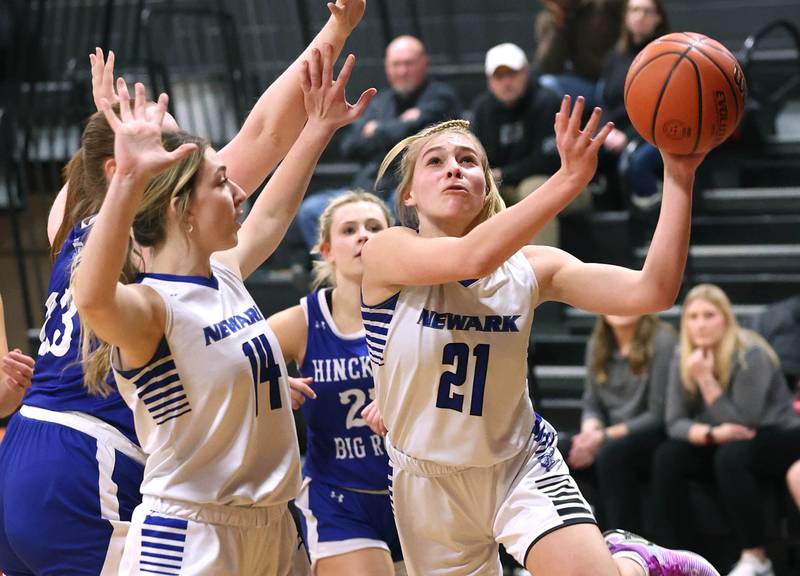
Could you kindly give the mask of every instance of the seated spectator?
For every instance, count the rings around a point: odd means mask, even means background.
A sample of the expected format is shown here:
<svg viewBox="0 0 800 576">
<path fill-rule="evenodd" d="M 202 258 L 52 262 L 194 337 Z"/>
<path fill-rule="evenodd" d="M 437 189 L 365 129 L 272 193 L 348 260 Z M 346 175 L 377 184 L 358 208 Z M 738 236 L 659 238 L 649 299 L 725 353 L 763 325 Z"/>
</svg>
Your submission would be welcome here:
<svg viewBox="0 0 800 576">
<path fill-rule="evenodd" d="M 561 98 L 549 89 L 537 85 L 531 78 L 527 57 L 522 49 L 514 44 L 506 43 L 491 48 L 486 55 L 485 68 L 488 90 L 477 97 L 472 108 L 473 122 L 471 128 L 484 145 L 495 178 L 501 185 L 500 193 L 508 205 L 514 204 L 532 192 L 557 170 L 560 164 L 553 127 L 554 118 L 560 107 Z M 552 220 L 556 227 L 548 234 L 540 233 L 533 242 L 557 245 L 557 220 Z"/>
<path fill-rule="evenodd" d="M 752 327 L 767 339 L 778 355 L 790 388 L 796 394 L 795 405 L 797 411 L 797 404 L 800 399 L 800 348 L 800 295 L 796 295 L 769 305 L 762 313 L 757 316 Z"/>
<path fill-rule="evenodd" d="M 637 533 L 643 533 L 640 491 L 641 483 L 649 481 L 653 452 L 664 439 L 664 397 L 670 362 L 677 343 L 677 337 L 673 328 L 653 315 L 633 316 L 606 316 L 598 318 L 587 348 L 586 360 L 587 376 L 584 394 L 581 430 L 571 441 L 571 446 L 563 446 L 569 466 L 575 471 L 586 471 L 590 474 L 576 472 L 576 478 L 585 479 L 596 485 L 599 505 L 607 528 L 623 526 Z"/>
<path fill-rule="evenodd" d="M 800 418 L 792 411 L 792 399 L 775 352 L 759 334 L 738 326 L 728 298 L 719 287 L 703 283 L 692 289 L 686 297 L 681 318 L 680 348 L 673 359 L 667 391 L 666 420 L 669 438 L 656 452 L 653 471 L 657 529 L 659 536 L 667 545 L 689 547 L 695 542 L 686 528 L 691 515 L 689 491 L 690 480 L 714 481 L 742 554 L 729 576 L 772 576 L 774 572 L 765 551 L 766 523 L 761 491 L 766 481 L 782 480 L 792 462 L 800 458 Z"/>
<path fill-rule="evenodd" d="M 551 88 L 560 95 L 569 94 L 574 98 L 580 94 L 586 98 L 587 111 L 595 105 L 595 85 L 601 74 L 604 58 L 618 38 L 623 0 L 541 0 L 544 7 L 536 17 L 535 30 L 537 45 L 535 60 L 542 84 Z"/>
<path fill-rule="evenodd" d="M 361 163 L 358 172 L 349 187 L 319 192 L 305 199 L 297 214 L 297 223 L 309 251 L 317 241 L 319 217 L 331 199 L 351 189 L 375 190 L 387 203 L 390 210 L 394 210 L 392 198 L 396 184 L 392 170 L 376 185 L 375 180 L 380 162 L 388 151 L 399 141 L 432 123 L 460 117 L 462 109 L 456 94 L 448 85 L 429 78 L 429 60 L 422 42 L 413 36 L 404 35 L 396 38 L 387 46 L 384 62 L 388 88 L 380 90 L 361 117 L 344 130 L 340 151 L 345 158 Z"/>
<path fill-rule="evenodd" d="M 600 104 L 604 112 L 603 121 L 613 121 L 616 126 L 605 143 L 601 163 L 609 183 L 607 190 L 611 196 L 620 190 L 618 172 L 621 168 L 626 176 L 623 188 L 627 191 L 623 204 L 632 208 L 635 215 L 646 221 L 653 220 L 660 202 L 663 165 L 659 151 L 640 137 L 629 120 L 624 103 L 624 89 L 626 77 L 632 61 L 649 42 L 669 31 L 668 17 L 662 0 L 626 0 L 619 37 L 615 48 L 607 55 L 598 88 Z M 619 203 L 609 198 L 611 203 Z M 619 166 L 621 157 L 623 165 Z"/>
</svg>

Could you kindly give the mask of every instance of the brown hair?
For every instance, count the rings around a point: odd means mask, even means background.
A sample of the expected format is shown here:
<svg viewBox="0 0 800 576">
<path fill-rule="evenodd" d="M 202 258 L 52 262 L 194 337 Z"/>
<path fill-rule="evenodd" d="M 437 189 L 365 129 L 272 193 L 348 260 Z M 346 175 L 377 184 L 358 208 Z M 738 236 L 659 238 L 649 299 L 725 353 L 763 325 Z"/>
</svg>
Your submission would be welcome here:
<svg viewBox="0 0 800 576">
<path fill-rule="evenodd" d="M 325 244 L 330 244 L 333 219 L 337 210 L 343 206 L 354 203 L 361 202 L 372 203 L 380 207 L 386 222 L 389 226 L 393 225 L 393 220 L 383 201 L 374 194 L 361 190 L 354 190 L 332 199 L 327 205 L 319 219 L 319 228 L 318 239 L 311 251 L 312 254 L 320 254 L 321 246 Z M 312 290 L 324 285 L 335 286 L 335 269 L 334 265 L 323 260 L 316 260 L 313 264 Z"/>
<path fill-rule="evenodd" d="M 408 227 L 417 228 L 419 223 L 416 210 L 406 207 L 403 202 L 413 180 L 416 161 L 423 147 L 433 138 L 444 133 L 454 133 L 466 136 L 474 143 L 478 152 L 486 183 L 486 193 L 483 209 L 476 219 L 476 225 L 505 209 L 505 205 L 491 171 L 487 155 L 483 146 L 477 137 L 469 130 L 470 122 L 463 120 L 449 120 L 425 128 L 416 134 L 403 139 L 388 152 L 380 166 L 376 180 L 378 182 L 397 157 L 402 155 L 397 171 L 399 177 L 396 210 L 402 224 Z"/>
<path fill-rule="evenodd" d="M 136 241 L 142 246 L 155 247 L 163 243 L 166 235 L 166 218 L 167 210 L 173 198 L 179 197 L 177 209 L 179 217 L 183 216 L 194 188 L 197 173 L 202 165 L 205 150 L 208 146 L 208 142 L 201 138 L 182 132 L 162 132 L 162 143 L 167 151 L 176 150 L 182 143 L 196 143 L 197 147 L 193 152 L 151 180 L 147 186 L 133 223 L 133 230 Z M 111 368 L 111 345 L 97 338 L 93 330 L 82 324 L 81 337 L 81 356 L 84 375 L 84 383 L 90 393 L 106 397 L 111 390 L 105 379 Z M 121 283 L 130 283 L 134 278 L 122 276 Z M 73 262 L 73 272 L 80 260 L 80 253 Z"/>
<path fill-rule="evenodd" d="M 669 22 L 669 20 L 663 0 L 649 0 L 653 3 L 660 18 L 659 22 L 646 42 L 649 42 L 669 32 L 671 28 Z M 626 0 L 624 8 L 622 12 L 622 20 L 620 28 L 620 35 L 615 46 L 618 52 L 627 52 L 634 46 L 632 36 L 626 25 L 626 19 L 629 5 L 631 0 Z"/>
<path fill-rule="evenodd" d="M 72 228 L 79 222 L 97 213 L 101 206 L 108 187 L 105 171 L 105 163 L 114 156 L 114 134 L 102 112 L 95 112 L 88 120 L 81 137 L 81 147 L 76 151 L 63 170 L 63 176 L 68 185 L 63 218 L 53 240 L 50 251 L 51 261 L 55 260 Z M 118 104 L 114 109 L 118 114 Z"/>
<path fill-rule="evenodd" d="M 672 329 L 669 325 L 660 320 L 657 316 L 649 314 L 640 316 L 637 321 L 633 338 L 631 344 L 628 360 L 632 373 L 637 376 L 644 374 L 649 368 L 654 354 L 655 336 L 661 328 Z M 597 318 L 591 337 L 593 344 L 592 355 L 590 359 L 590 369 L 597 383 L 602 384 L 607 381 L 608 375 L 606 370 L 608 361 L 617 345 L 613 330 L 603 315 Z"/>
</svg>

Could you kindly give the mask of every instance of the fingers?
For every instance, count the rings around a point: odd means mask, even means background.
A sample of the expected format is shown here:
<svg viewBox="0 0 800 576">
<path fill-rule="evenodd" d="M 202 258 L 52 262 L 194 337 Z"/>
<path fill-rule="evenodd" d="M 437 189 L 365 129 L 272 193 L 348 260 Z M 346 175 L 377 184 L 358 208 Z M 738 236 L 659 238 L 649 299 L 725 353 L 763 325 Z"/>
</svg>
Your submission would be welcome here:
<svg viewBox="0 0 800 576">
<path fill-rule="evenodd" d="M 363 92 L 356 103 L 352 108 L 352 113 L 355 118 L 360 117 L 371 101 L 377 93 L 377 90 L 374 88 L 370 88 Z"/>
<path fill-rule="evenodd" d="M 301 74 L 300 80 L 301 88 L 304 93 L 308 93 L 311 89 L 310 68 L 308 60 L 303 60 L 301 67 Z"/>
<path fill-rule="evenodd" d="M 593 134 L 597 131 L 599 125 L 602 112 L 601 108 L 595 107 L 593 110 L 591 115 L 584 128 L 583 132 L 591 138 Z"/>
<path fill-rule="evenodd" d="M 309 68 L 309 75 L 311 83 L 311 88 L 319 88 L 321 85 L 321 56 L 320 52 L 317 48 L 313 48 L 308 62 Z"/>
<path fill-rule="evenodd" d="M 327 2 L 327 6 L 332 16 L 339 18 L 343 16 L 344 10 L 332 2 Z"/>
<path fill-rule="evenodd" d="M 171 163 L 177 162 L 182 159 L 188 156 L 197 149 L 197 144 L 193 143 L 184 143 L 176 149 L 168 154 L 170 162 Z"/>
<path fill-rule="evenodd" d="M 104 115 L 111 129 L 116 133 L 122 126 L 121 121 L 113 111 L 110 103 L 107 98 L 102 98 L 100 102 L 100 108 Z"/>
<path fill-rule="evenodd" d="M 355 62 L 355 56 L 349 53 L 336 81 L 337 89 L 344 91 L 349 81 Z"/>
<path fill-rule="evenodd" d="M 333 58 L 333 47 L 329 44 L 326 43 L 323 48 L 322 78 L 321 85 L 326 88 L 331 86 L 333 83 L 333 69 L 334 65 Z"/>
<path fill-rule="evenodd" d="M 614 129 L 614 125 L 613 122 L 607 122 L 603 127 L 598 134 L 594 137 L 593 142 L 598 148 L 603 145 L 606 140 L 611 133 Z"/>
<path fill-rule="evenodd" d="M 115 55 L 113 51 L 109 49 L 108 57 L 106 60 L 103 70 L 102 83 L 103 93 L 112 98 L 114 94 L 113 83 L 113 75 L 115 60 Z M 102 64 L 102 50 L 98 49 L 100 56 L 100 61 Z"/>
<path fill-rule="evenodd" d="M 570 133 L 574 134 L 580 131 L 580 125 L 584 110 L 585 104 L 585 100 L 583 96 L 578 96 L 576 101 L 569 116 L 568 129 Z"/>
<path fill-rule="evenodd" d="M 312 377 L 298 378 L 290 377 L 289 380 L 290 389 L 300 393 L 304 396 L 313 399 L 317 397 L 316 392 L 309 386 L 314 382 Z"/>
<path fill-rule="evenodd" d="M 136 82 L 134 88 L 135 93 L 134 104 L 134 118 L 139 119 L 144 119 L 145 115 L 145 91 L 144 86 L 141 82 Z"/>
<path fill-rule="evenodd" d="M 165 93 L 161 93 L 158 98 L 152 120 L 154 122 L 161 126 L 168 107 L 169 99 L 168 95 Z"/>
<path fill-rule="evenodd" d="M 130 98 L 125 80 L 121 77 L 117 79 L 117 91 L 120 102 L 120 117 L 123 123 L 131 120 L 132 114 L 130 104 Z"/>
<path fill-rule="evenodd" d="M 570 107 L 570 95 L 566 95 L 562 98 L 560 110 L 556 113 L 554 127 L 556 133 L 563 132 L 566 128 L 568 123 Z"/>
</svg>

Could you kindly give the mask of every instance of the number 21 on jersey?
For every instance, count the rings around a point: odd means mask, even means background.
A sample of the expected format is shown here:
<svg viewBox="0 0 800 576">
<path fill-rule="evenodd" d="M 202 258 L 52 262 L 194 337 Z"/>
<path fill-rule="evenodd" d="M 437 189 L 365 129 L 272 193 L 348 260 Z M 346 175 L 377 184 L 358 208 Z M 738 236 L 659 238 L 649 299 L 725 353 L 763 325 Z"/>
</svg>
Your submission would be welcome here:
<svg viewBox="0 0 800 576">
<path fill-rule="evenodd" d="M 475 360 L 472 372 L 472 387 L 469 410 L 469 414 L 475 416 L 482 416 L 484 395 L 490 348 L 489 344 L 477 344 L 470 353 L 470 347 L 465 343 L 447 343 L 443 348 L 442 364 L 452 366 L 454 370 L 444 372 L 440 378 L 438 388 L 436 406 L 443 409 L 448 409 L 460 412 L 464 412 L 464 400 L 465 394 L 457 391 L 453 387 L 462 387 L 467 380 L 472 356 Z"/>
</svg>

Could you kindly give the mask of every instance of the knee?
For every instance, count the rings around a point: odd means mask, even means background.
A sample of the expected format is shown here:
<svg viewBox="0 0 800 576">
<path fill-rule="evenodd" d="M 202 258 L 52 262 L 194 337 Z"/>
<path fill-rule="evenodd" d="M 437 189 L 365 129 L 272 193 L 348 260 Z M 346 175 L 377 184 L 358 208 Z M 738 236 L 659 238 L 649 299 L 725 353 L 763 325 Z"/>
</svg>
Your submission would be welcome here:
<svg viewBox="0 0 800 576">
<path fill-rule="evenodd" d="M 656 478 L 663 477 L 678 477 L 683 476 L 687 466 L 687 453 L 693 448 L 686 441 L 670 439 L 662 443 L 655 451 L 653 462 L 654 474 Z"/>
<path fill-rule="evenodd" d="M 787 472 L 786 479 L 788 487 L 796 504 L 800 509 L 800 459 L 791 466 Z"/>
<path fill-rule="evenodd" d="M 719 482 L 729 478 L 737 478 L 746 473 L 750 463 L 751 459 L 750 447 L 751 443 L 747 441 L 741 441 L 739 442 L 733 442 L 721 445 L 716 450 L 714 456 L 714 465 L 715 475 Z"/>
</svg>

